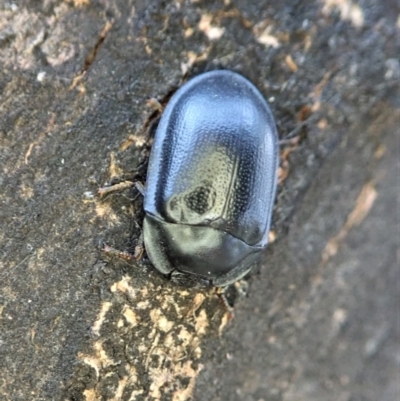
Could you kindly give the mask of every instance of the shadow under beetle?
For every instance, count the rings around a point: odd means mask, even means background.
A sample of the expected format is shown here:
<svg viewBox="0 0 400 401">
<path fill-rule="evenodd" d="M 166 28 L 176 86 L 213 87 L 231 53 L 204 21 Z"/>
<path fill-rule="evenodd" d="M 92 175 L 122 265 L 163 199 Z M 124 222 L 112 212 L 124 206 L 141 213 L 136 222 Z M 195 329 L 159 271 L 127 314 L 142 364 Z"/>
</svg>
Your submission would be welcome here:
<svg viewBox="0 0 400 401">
<path fill-rule="evenodd" d="M 145 217 L 143 227 L 144 243 L 149 259 L 160 272 L 177 278 L 183 275 L 190 275 L 190 279 L 206 282 L 218 287 L 226 286 L 238 280 L 248 272 L 267 243 L 277 183 L 277 172 L 279 156 L 276 126 L 269 106 L 255 86 L 239 74 L 224 70 L 209 72 L 199 75 L 184 85 L 173 95 L 162 116 L 157 129 L 150 157 L 144 199 Z"/>
</svg>

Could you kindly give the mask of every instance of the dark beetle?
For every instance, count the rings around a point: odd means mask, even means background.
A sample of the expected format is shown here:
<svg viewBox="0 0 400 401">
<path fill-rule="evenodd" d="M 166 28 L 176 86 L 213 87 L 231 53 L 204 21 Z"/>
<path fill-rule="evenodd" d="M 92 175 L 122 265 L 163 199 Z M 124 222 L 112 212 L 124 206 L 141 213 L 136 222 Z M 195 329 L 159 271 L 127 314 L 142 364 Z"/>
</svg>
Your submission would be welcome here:
<svg viewBox="0 0 400 401">
<path fill-rule="evenodd" d="M 228 71 L 213 71 L 198 76 L 187 83 L 173 95 L 162 116 L 155 137 L 150 157 L 144 201 L 145 217 L 143 230 L 145 247 L 152 263 L 162 274 L 186 273 L 217 286 L 225 286 L 239 279 L 247 273 L 267 243 L 277 182 L 277 171 L 279 155 L 276 127 L 269 107 L 258 90 L 246 79 L 236 73 Z"/>
</svg>

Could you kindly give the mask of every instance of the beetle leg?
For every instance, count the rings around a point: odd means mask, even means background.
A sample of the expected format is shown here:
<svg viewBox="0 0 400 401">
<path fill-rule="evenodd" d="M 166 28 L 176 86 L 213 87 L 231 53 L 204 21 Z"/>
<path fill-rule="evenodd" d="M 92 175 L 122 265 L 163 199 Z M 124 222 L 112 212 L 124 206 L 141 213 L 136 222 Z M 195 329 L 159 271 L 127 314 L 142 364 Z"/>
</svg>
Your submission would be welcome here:
<svg viewBox="0 0 400 401">
<path fill-rule="evenodd" d="M 225 290 L 226 292 L 227 287 L 216 287 L 216 293 L 223 304 L 225 309 L 228 314 L 229 320 L 232 320 L 234 317 L 234 310 L 232 306 L 229 303 L 225 295 Z"/>
<path fill-rule="evenodd" d="M 114 248 L 106 244 L 103 244 L 103 246 L 101 250 L 103 252 L 127 261 L 133 261 L 131 260 L 139 261 L 142 259 L 144 251 L 144 246 L 143 233 L 142 231 L 139 238 L 133 254 L 126 251 L 121 251 Z"/>
<path fill-rule="evenodd" d="M 143 197 L 145 194 L 145 187 L 141 182 L 137 181 L 135 181 L 134 185 L 135 187 L 141 194 Z"/>
<path fill-rule="evenodd" d="M 143 256 L 144 250 L 144 239 L 143 230 L 142 230 L 137 243 L 135 247 L 134 254 L 135 255 L 133 255 L 136 260 L 137 261 L 141 260 Z"/>
<path fill-rule="evenodd" d="M 162 104 L 157 99 L 152 97 L 153 98 L 148 99 L 146 103 L 147 105 L 148 106 L 152 108 L 160 113 L 162 113 L 162 112 L 164 108 Z"/>
<path fill-rule="evenodd" d="M 132 187 L 134 184 L 134 182 L 130 181 L 123 181 L 119 183 L 114 185 L 99 188 L 98 191 L 98 195 L 101 197 L 113 192 L 120 191 Z"/>
<path fill-rule="evenodd" d="M 176 270 L 173 270 L 167 273 L 161 272 L 164 274 L 170 274 L 170 280 L 174 283 L 181 286 L 185 286 L 191 288 L 202 288 L 209 287 L 210 285 L 210 281 L 206 279 L 204 279 L 196 275 L 190 274 Z"/>
<path fill-rule="evenodd" d="M 279 145 L 280 146 L 296 146 L 300 143 L 299 142 L 301 139 L 300 135 L 296 135 L 296 136 L 288 138 L 284 138 L 278 141 Z"/>
<path fill-rule="evenodd" d="M 139 192 L 143 197 L 145 193 L 145 188 L 144 186 L 141 182 L 137 181 L 133 182 L 133 181 L 126 180 L 119 183 L 112 185 L 99 188 L 97 192 L 100 197 L 102 197 L 110 193 L 111 193 L 124 190 L 130 188 L 134 186 Z"/>
<path fill-rule="evenodd" d="M 101 250 L 103 252 L 127 261 L 135 260 L 136 259 L 135 255 L 125 251 L 121 251 L 114 248 L 106 244 L 103 244 L 103 246 Z"/>
</svg>

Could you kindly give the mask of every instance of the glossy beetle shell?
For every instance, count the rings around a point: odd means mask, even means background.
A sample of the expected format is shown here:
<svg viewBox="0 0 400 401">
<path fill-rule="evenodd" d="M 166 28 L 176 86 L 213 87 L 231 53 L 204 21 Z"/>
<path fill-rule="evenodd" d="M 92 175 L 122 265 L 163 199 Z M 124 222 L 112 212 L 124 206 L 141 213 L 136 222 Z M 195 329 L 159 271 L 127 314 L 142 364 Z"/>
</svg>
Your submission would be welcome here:
<svg viewBox="0 0 400 401">
<path fill-rule="evenodd" d="M 147 253 L 151 261 L 158 270 L 165 274 L 176 271 L 197 275 L 210 281 L 217 286 L 229 285 L 248 272 L 267 242 L 276 190 L 278 159 L 278 143 L 275 123 L 269 107 L 258 90 L 249 81 L 238 74 L 228 71 L 213 71 L 198 76 L 187 83 L 173 95 L 162 116 L 155 137 L 149 163 L 144 203 L 146 215 L 144 222 L 144 240 Z"/>
</svg>

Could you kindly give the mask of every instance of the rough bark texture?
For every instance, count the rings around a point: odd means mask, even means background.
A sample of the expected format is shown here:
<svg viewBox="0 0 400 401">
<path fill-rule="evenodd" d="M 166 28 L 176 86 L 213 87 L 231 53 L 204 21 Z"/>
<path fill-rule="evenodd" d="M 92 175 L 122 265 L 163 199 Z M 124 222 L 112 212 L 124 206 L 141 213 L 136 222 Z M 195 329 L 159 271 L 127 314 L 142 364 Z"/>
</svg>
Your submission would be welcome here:
<svg viewBox="0 0 400 401">
<path fill-rule="evenodd" d="M 0 399 L 5 400 L 213 400 L 290 401 L 294 400 L 391 401 L 399 397 L 399 247 L 400 7 L 396 0 L 218 1 L 141 1 L 0 1 Z M 134 188 L 98 198 L 97 187 L 126 178 L 145 180 L 146 163 L 159 113 L 157 101 L 163 104 L 184 81 L 200 72 L 220 68 L 232 69 L 248 77 L 262 92 L 273 108 L 281 138 L 295 138 L 282 147 L 279 191 L 274 214 L 273 241 L 259 266 L 229 294 L 235 303 L 235 319 L 230 322 L 213 291 L 177 287 L 153 270 L 146 258 L 140 263 L 126 262 L 100 253 L 99 246 L 103 241 L 119 249 L 132 251 L 138 239 L 142 220 L 141 200 Z"/>
</svg>

